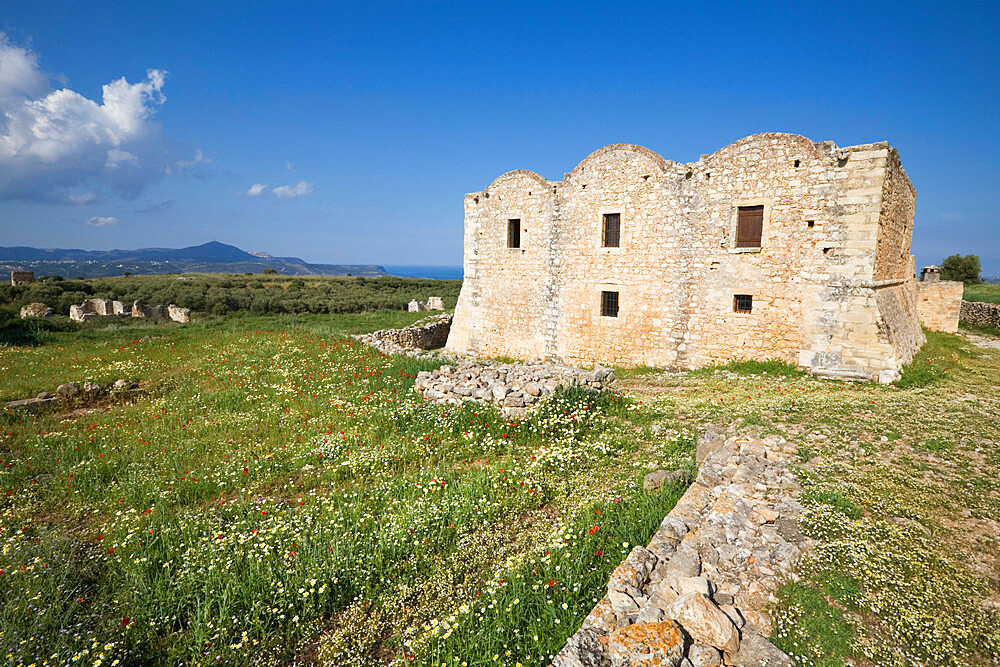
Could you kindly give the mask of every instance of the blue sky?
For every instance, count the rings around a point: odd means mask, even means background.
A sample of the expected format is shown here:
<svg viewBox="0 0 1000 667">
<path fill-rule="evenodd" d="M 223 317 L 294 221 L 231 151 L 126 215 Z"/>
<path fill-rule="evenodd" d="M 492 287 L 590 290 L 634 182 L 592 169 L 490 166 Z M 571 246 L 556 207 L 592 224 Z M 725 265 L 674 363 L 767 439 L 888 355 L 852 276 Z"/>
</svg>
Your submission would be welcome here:
<svg viewBox="0 0 1000 667">
<path fill-rule="evenodd" d="M 525 167 L 557 180 L 590 152 L 608 143 L 639 143 L 672 160 L 690 161 L 756 131 L 785 131 L 846 145 L 886 140 L 896 147 L 918 192 L 914 247 L 919 266 L 955 252 L 980 254 L 985 274 L 1000 275 L 1000 209 L 995 200 L 1000 184 L 1000 41 L 997 3 L 781 3 L 349 3 L 94 3 L 5 0 L 0 22 L 0 205 L 0 245 L 95 248 L 193 245 L 215 239 L 250 249 L 332 263 L 460 264 L 464 193 L 479 190 L 504 171 Z M 44 127 L 52 140 L 40 141 L 36 128 Z"/>
</svg>

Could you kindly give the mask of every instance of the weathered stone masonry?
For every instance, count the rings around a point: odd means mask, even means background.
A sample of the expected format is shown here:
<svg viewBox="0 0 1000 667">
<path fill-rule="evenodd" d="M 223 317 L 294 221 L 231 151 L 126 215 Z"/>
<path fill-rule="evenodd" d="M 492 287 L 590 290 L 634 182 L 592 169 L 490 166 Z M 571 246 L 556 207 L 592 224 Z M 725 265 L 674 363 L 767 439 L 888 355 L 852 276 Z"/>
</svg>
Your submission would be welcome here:
<svg viewBox="0 0 1000 667">
<path fill-rule="evenodd" d="M 557 183 L 522 169 L 499 176 L 486 190 L 465 196 L 465 277 L 447 347 L 450 352 L 558 361 L 571 365 L 603 363 L 689 368 L 736 358 L 779 358 L 819 373 L 890 381 L 924 341 L 917 317 L 914 263 L 909 252 L 916 194 L 894 151 L 886 142 L 843 148 L 791 134 L 766 133 L 750 136 L 690 164 L 674 163 L 639 145 L 611 145 L 594 152 Z M 760 248 L 736 247 L 737 211 L 740 206 L 764 207 Z M 621 246 L 602 247 L 602 221 L 605 214 L 621 215 Z M 601 292 L 618 292 L 619 309 L 616 318 L 601 315 Z M 735 295 L 752 296 L 751 312 L 735 312 Z M 520 247 L 506 247 L 511 223 L 519 228 Z"/>
</svg>

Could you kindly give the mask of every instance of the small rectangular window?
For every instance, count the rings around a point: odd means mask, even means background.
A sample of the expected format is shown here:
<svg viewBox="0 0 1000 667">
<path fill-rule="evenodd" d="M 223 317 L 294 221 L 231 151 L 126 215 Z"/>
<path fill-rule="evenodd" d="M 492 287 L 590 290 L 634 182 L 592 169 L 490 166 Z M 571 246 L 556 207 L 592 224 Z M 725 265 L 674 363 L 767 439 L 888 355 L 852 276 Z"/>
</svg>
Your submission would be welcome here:
<svg viewBox="0 0 1000 667">
<path fill-rule="evenodd" d="M 603 214 L 602 247 L 620 247 L 621 217 L 619 213 Z"/>
<path fill-rule="evenodd" d="M 619 308 L 619 292 L 613 291 L 602 291 L 601 296 L 601 315 L 608 317 L 617 317 Z"/>
<path fill-rule="evenodd" d="M 750 313 L 752 310 L 752 295 L 738 295 L 734 295 L 733 306 L 734 312 L 741 313 Z"/>
<path fill-rule="evenodd" d="M 509 248 L 521 248 L 520 226 L 520 219 L 511 219 L 508 221 L 507 246 Z"/>
<path fill-rule="evenodd" d="M 764 207 L 762 206 L 744 206 L 738 207 L 738 213 L 736 239 L 736 247 L 760 248 L 761 244 Z"/>
</svg>

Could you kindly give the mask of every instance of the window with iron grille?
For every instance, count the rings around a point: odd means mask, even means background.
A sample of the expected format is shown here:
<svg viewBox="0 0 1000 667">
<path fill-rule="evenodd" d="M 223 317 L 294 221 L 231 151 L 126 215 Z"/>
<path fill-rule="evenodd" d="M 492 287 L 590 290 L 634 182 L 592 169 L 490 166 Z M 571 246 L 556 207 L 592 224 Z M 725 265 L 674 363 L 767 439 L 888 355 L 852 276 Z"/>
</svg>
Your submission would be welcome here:
<svg viewBox="0 0 1000 667">
<path fill-rule="evenodd" d="M 764 210 L 764 206 L 760 205 L 758 206 L 744 206 L 738 207 L 738 212 L 736 238 L 736 247 L 761 248 L 762 228 Z"/>
<path fill-rule="evenodd" d="M 507 246 L 509 248 L 521 248 L 520 227 L 521 219 L 511 219 L 508 221 Z"/>
<path fill-rule="evenodd" d="M 752 295 L 738 295 L 734 295 L 733 306 L 734 312 L 741 313 L 750 313 L 752 309 Z"/>
<path fill-rule="evenodd" d="M 603 214 L 602 247 L 620 247 L 621 216 L 619 213 Z"/>
<path fill-rule="evenodd" d="M 601 315 L 608 317 L 617 317 L 619 309 L 619 292 L 615 291 L 602 291 L 601 296 Z"/>
</svg>

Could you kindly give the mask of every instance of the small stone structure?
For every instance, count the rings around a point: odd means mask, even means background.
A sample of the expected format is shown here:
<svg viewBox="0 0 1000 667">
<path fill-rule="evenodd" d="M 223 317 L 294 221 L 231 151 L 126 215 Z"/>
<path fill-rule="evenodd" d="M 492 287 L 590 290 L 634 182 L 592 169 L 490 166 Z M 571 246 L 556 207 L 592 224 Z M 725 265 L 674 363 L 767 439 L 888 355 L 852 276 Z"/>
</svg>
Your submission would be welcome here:
<svg viewBox="0 0 1000 667">
<path fill-rule="evenodd" d="M 794 567 L 810 543 L 798 527 L 802 508 L 797 499 L 801 489 L 789 464 L 793 448 L 777 435 L 761 440 L 746 436 L 729 437 L 711 430 L 699 442 L 699 455 L 706 457 L 698 476 L 664 520 L 647 547 L 636 546 L 610 577 L 606 593 L 554 660 L 553 667 L 660 665 L 666 667 L 685 665 L 788 666 L 792 661 L 767 639 L 772 627 L 766 608 L 784 579 L 794 578 Z"/>
<path fill-rule="evenodd" d="M 408 312 L 420 312 L 440 310 L 445 310 L 443 299 L 439 297 L 432 296 L 428 298 L 427 302 L 421 302 L 417 300 L 411 300 L 408 304 Z"/>
<path fill-rule="evenodd" d="M 991 303 L 962 301 L 960 307 L 960 318 L 962 322 L 970 324 L 983 325 L 991 326 L 1000 329 L 1000 304 Z"/>
<path fill-rule="evenodd" d="M 917 316 L 915 266 L 910 254 L 916 194 L 895 150 L 886 142 L 845 147 L 792 134 L 764 133 L 749 136 L 689 164 L 673 162 L 642 146 L 616 143 L 595 151 L 557 182 L 523 169 L 502 174 L 483 191 L 465 195 L 464 276 L 446 351 L 489 357 L 555 360 L 570 365 L 614 364 L 688 369 L 738 358 L 781 359 L 806 369 L 890 382 L 925 341 Z"/>
<path fill-rule="evenodd" d="M 428 321 L 423 320 L 407 328 L 378 330 L 369 334 L 359 334 L 351 336 L 354 340 L 370 345 L 385 354 L 406 354 L 412 356 L 419 356 L 430 350 L 442 347 L 446 343 L 452 320 L 452 315 L 444 314 L 432 318 Z"/>
<path fill-rule="evenodd" d="M 83 301 L 83 304 L 71 306 L 69 316 L 73 320 L 83 322 L 96 318 L 113 317 L 127 317 L 151 319 L 157 322 L 174 321 L 182 323 L 190 322 L 190 310 L 171 304 L 167 306 L 162 305 L 148 306 L 139 300 L 135 300 L 130 310 L 126 310 L 125 306 L 122 302 L 103 298 L 94 298 Z"/>
<path fill-rule="evenodd" d="M 940 281 L 940 275 L 941 267 L 934 265 L 930 265 L 922 267 L 920 277 L 920 282 L 935 282 Z"/>
<path fill-rule="evenodd" d="M 34 282 L 34 275 L 33 271 L 11 271 L 11 282 L 12 286 L 15 286 Z"/>
<path fill-rule="evenodd" d="M 35 302 L 21 308 L 20 312 L 20 316 L 22 319 L 33 318 L 51 318 L 54 312 L 52 308 L 43 303 Z"/>
<path fill-rule="evenodd" d="M 960 281 L 941 281 L 940 276 L 940 267 L 930 265 L 922 268 L 920 281 L 917 282 L 917 306 L 920 322 L 925 327 L 932 330 L 950 333 L 956 333 L 958 329 L 964 284 Z"/>
<path fill-rule="evenodd" d="M 495 404 L 511 415 L 523 414 L 525 408 L 567 386 L 584 386 L 599 390 L 612 387 L 615 382 L 614 371 L 599 366 L 593 370 L 584 370 L 556 364 L 511 364 L 466 362 L 456 366 L 443 366 L 433 371 L 421 371 L 417 376 L 414 387 L 425 399 L 439 403 L 460 404 L 465 401 L 475 401 Z"/>
</svg>

